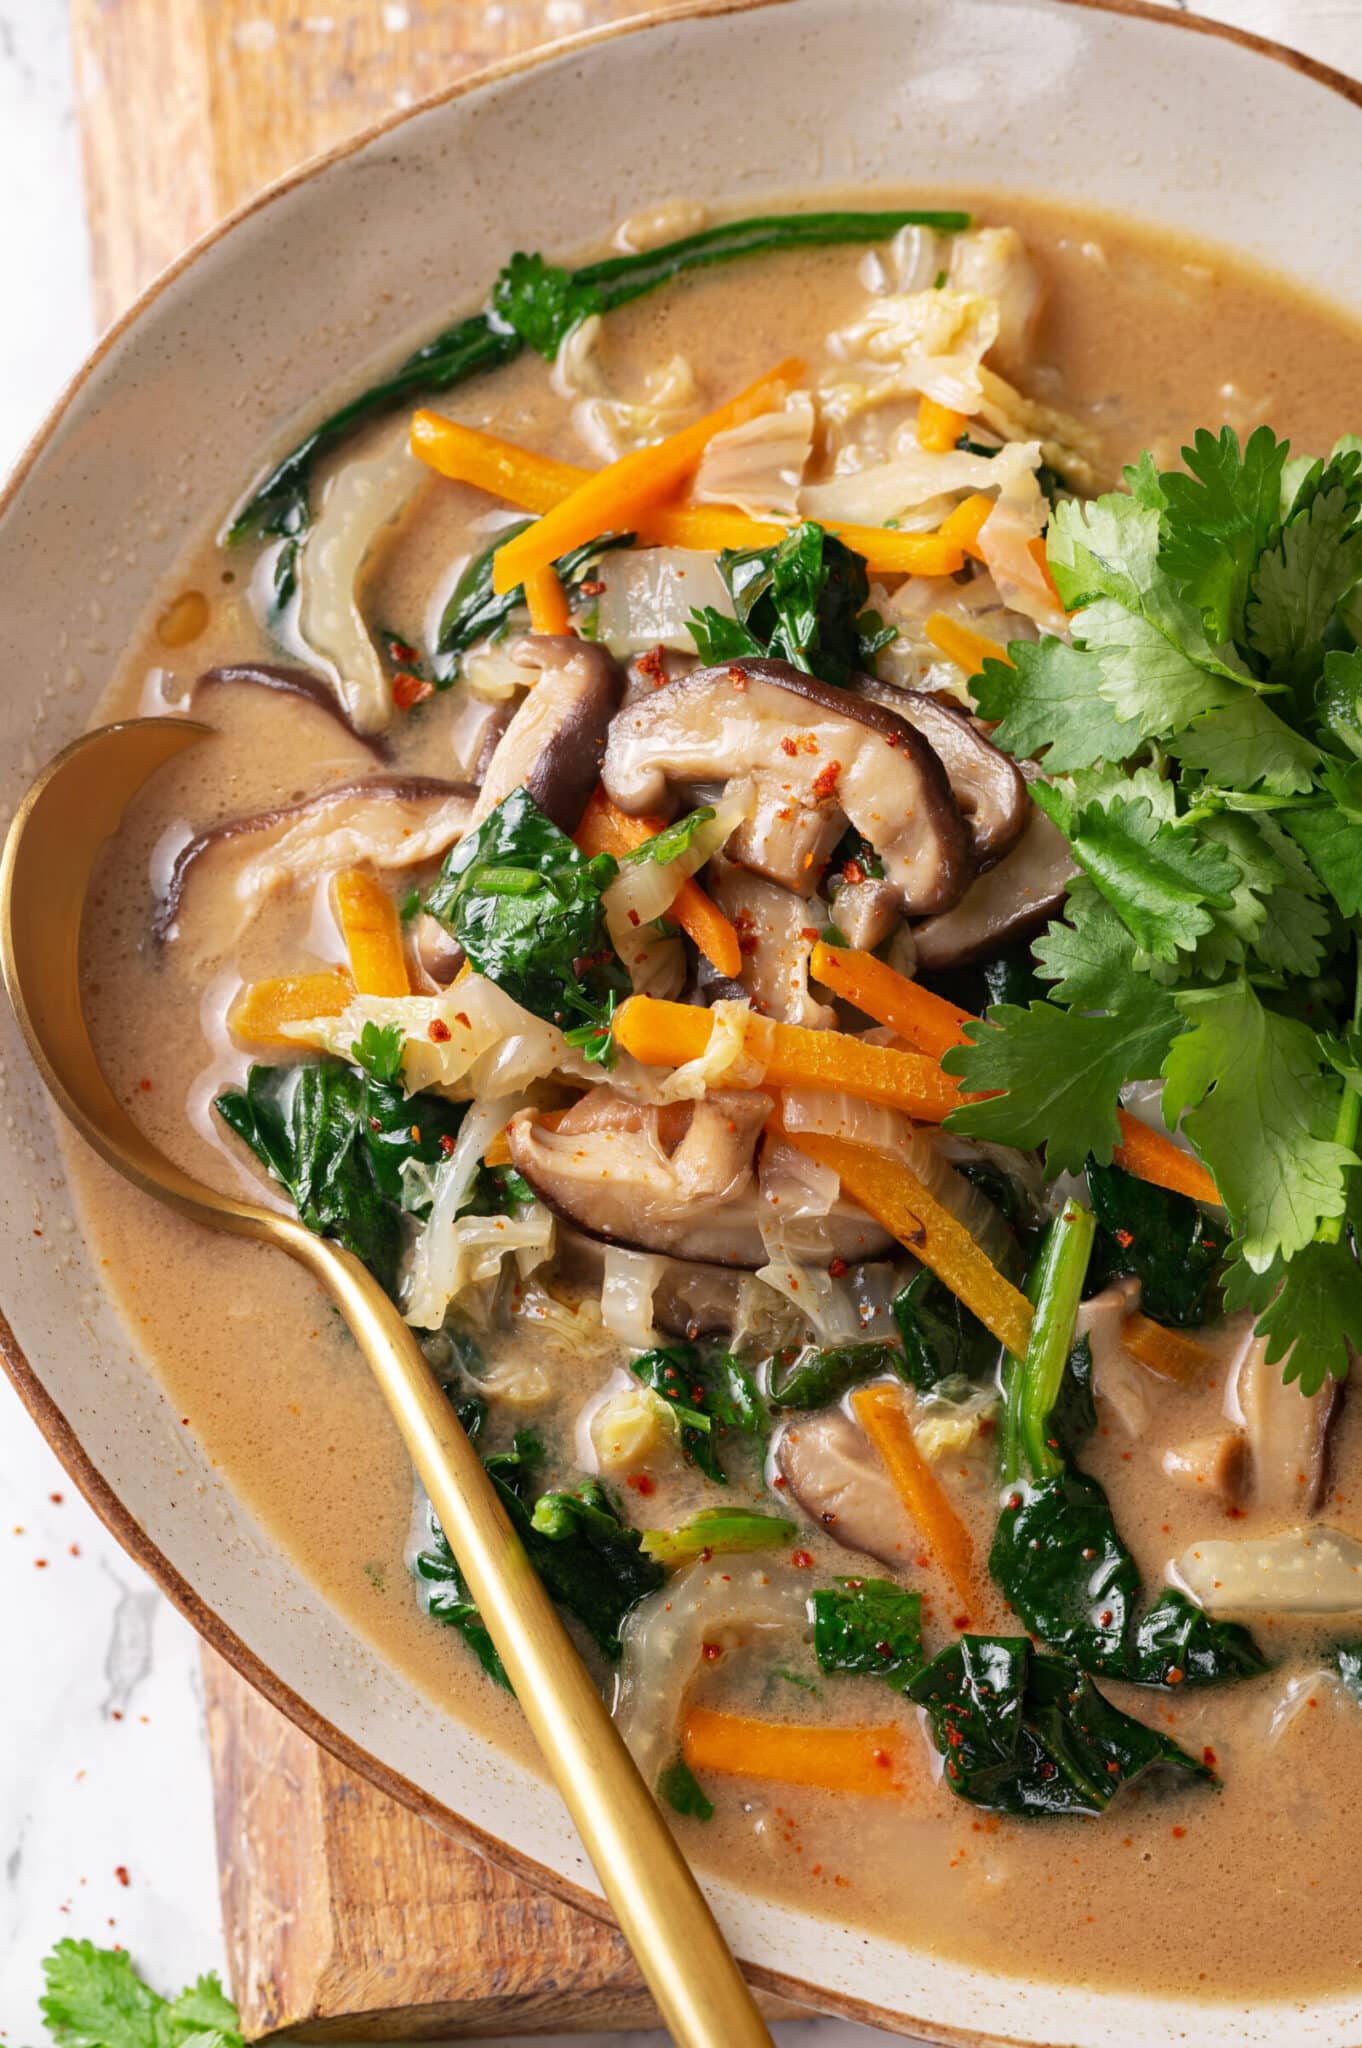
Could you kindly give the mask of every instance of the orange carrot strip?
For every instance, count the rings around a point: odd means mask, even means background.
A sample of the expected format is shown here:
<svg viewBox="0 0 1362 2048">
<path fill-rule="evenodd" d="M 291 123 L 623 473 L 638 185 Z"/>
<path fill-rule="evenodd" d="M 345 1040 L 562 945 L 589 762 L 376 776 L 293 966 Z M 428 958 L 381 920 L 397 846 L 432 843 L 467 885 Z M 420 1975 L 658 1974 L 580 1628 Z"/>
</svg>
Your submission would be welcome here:
<svg viewBox="0 0 1362 2048">
<path fill-rule="evenodd" d="M 552 510 L 597 473 L 539 455 L 510 442 L 425 410 L 414 415 L 410 434 L 413 452 L 444 477 L 473 485 L 540 516 Z M 705 551 L 738 550 L 779 544 L 789 530 L 785 524 L 753 519 L 733 508 L 663 503 L 641 515 L 637 529 L 645 542 Z M 871 573 L 949 575 L 963 567 L 963 552 L 970 552 L 968 521 L 949 533 L 950 519 L 938 533 L 909 533 L 852 524 L 829 526 L 850 548 L 864 557 Z M 984 509 L 972 530 L 975 534 L 992 502 L 980 497 Z M 967 499 L 952 520 L 975 501 Z"/>
<path fill-rule="evenodd" d="M 900 1388 L 881 1382 L 874 1382 L 851 1395 L 853 1412 L 884 1463 L 899 1497 L 935 1560 L 968 1608 L 975 1604 L 979 1594 L 969 1533 L 917 1444 Z"/>
<path fill-rule="evenodd" d="M 942 521 L 937 533 L 938 539 L 947 539 L 956 544 L 967 554 L 980 561 L 984 560 L 979 538 L 983 527 L 995 507 L 995 501 L 983 493 L 975 493 L 963 500 Z"/>
<path fill-rule="evenodd" d="M 951 660 L 971 676 L 978 674 L 987 659 L 999 660 L 1008 666 L 1014 666 L 1004 646 L 979 633 L 937 610 L 928 617 L 924 629 L 928 638 Z"/>
<path fill-rule="evenodd" d="M 920 447 L 927 452 L 945 453 L 954 449 L 967 425 L 966 415 L 944 406 L 924 395 L 920 398 L 916 423 L 916 437 Z"/>
<path fill-rule="evenodd" d="M 537 514 L 547 513 L 575 490 L 592 473 L 577 466 L 559 462 L 424 409 L 413 416 L 410 437 L 412 452 L 440 474 L 452 480 L 472 485 Z"/>
<path fill-rule="evenodd" d="M 876 1797 L 902 1796 L 907 1788 L 900 1774 L 903 1763 L 903 1730 L 895 1723 L 863 1727 L 829 1727 L 822 1725 L 772 1722 L 691 1706 L 685 1712 L 682 1728 L 682 1748 L 686 1763 L 695 1771 L 708 1771 Z"/>
<path fill-rule="evenodd" d="M 812 1030 L 753 1017 L 748 1026 L 747 1047 L 764 1068 L 762 1081 L 749 1085 L 733 1078 L 725 1086 L 809 1087 L 844 1092 L 901 1109 L 923 1121 L 938 1122 L 961 1101 L 957 1085 L 931 1060 L 915 1053 L 868 1044 L 837 1031 Z M 632 996 L 616 1015 L 615 1036 L 620 1046 L 646 1065 L 679 1066 L 704 1054 L 713 1028 L 713 1018 L 707 1010 L 645 996 Z"/>
<path fill-rule="evenodd" d="M 1172 1192 L 1186 1195 L 1197 1201 L 1223 1207 L 1223 1200 L 1212 1176 L 1201 1161 L 1125 1110 L 1119 1109 L 1117 1114 L 1123 1140 L 1113 1153 L 1114 1163 L 1139 1178 Z"/>
<path fill-rule="evenodd" d="M 1037 535 L 1027 542 L 1027 550 L 1033 560 L 1044 583 L 1055 605 L 1062 611 L 1066 610 L 1049 568 L 1045 537 Z"/>
<path fill-rule="evenodd" d="M 393 899 L 371 874 L 361 869 L 348 869 L 336 874 L 333 884 L 335 907 L 348 952 L 356 989 L 360 994 L 382 997 L 398 997 L 410 994 L 410 985 L 397 911 Z"/>
<path fill-rule="evenodd" d="M 742 958 L 738 934 L 730 921 L 691 877 L 681 886 L 667 913 L 677 922 L 716 969 L 730 979 L 738 979 Z M 651 817 L 633 817 L 618 809 L 598 786 L 575 834 L 576 843 L 589 857 L 606 851 L 618 858 L 665 828 L 662 820 Z"/>
<path fill-rule="evenodd" d="M 965 1042 L 964 1024 L 974 1021 L 970 1014 L 912 981 L 873 956 L 850 949 L 828 948 L 819 942 L 810 961 L 813 977 L 925 1052 L 938 1057 L 952 1044 Z M 1140 1179 L 1207 1204 L 1223 1206 L 1213 1178 L 1199 1160 L 1122 1108 L 1117 1111 L 1122 1141 L 1113 1154 L 1115 1163 Z"/>
<path fill-rule="evenodd" d="M 563 636 L 573 633 L 572 620 L 563 586 L 554 566 L 550 564 L 527 573 L 524 589 L 532 632 L 539 635 Z"/>
<path fill-rule="evenodd" d="M 1034 1312 L 1029 1301 L 994 1265 L 967 1230 L 904 1162 L 845 1140 L 812 1133 L 784 1131 L 786 1141 L 838 1175 L 845 1194 L 913 1252 L 1017 1358 L 1025 1355 Z"/>
<path fill-rule="evenodd" d="M 267 979 L 246 985 L 235 998 L 228 1012 L 228 1025 L 235 1035 L 256 1045 L 298 1048 L 301 1041 L 284 1033 L 283 1026 L 342 1014 L 357 993 L 351 976 L 339 968 L 315 973 Z"/>
<path fill-rule="evenodd" d="M 636 530 L 645 514 L 677 491 L 695 469 L 713 436 L 779 406 L 797 383 L 805 366 L 795 358 L 777 366 L 727 403 L 659 443 L 628 454 L 591 476 L 558 505 L 498 551 L 493 560 L 493 586 L 500 594 L 513 590 L 533 570 L 552 562 L 568 550 L 607 531 Z"/>
<path fill-rule="evenodd" d="M 1211 1361 L 1211 1354 L 1205 1346 L 1138 1313 L 1132 1313 L 1121 1325 L 1120 1339 L 1122 1347 L 1161 1377 L 1182 1384 L 1201 1378 Z"/>
</svg>

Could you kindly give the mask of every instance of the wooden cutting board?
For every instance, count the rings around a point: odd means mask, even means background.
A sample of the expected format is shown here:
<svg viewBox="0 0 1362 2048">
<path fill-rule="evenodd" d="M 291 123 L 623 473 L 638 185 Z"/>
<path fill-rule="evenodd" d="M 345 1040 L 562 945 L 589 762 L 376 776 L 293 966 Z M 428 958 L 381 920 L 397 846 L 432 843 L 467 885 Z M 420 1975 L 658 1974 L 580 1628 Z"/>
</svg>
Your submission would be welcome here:
<svg viewBox="0 0 1362 2048">
<path fill-rule="evenodd" d="M 418 2040 L 649 2026 L 656 2016 L 619 1935 L 488 1863 L 344 1770 L 205 1648 L 204 1664 L 224 1917 L 233 1989 L 248 2037 L 285 2030 L 313 2040 Z M 630 0 L 70 0 L 97 316 L 106 325 L 164 265 L 226 212 L 301 159 L 480 66 L 570 32 L 639 12 Z"/>
</svg>

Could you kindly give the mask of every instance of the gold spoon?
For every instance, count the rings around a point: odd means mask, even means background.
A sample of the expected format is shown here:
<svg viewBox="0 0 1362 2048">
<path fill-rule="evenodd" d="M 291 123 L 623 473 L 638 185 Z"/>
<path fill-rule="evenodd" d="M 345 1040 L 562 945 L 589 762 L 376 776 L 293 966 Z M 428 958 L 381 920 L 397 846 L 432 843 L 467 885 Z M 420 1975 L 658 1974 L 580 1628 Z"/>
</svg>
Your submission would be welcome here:
<svg viewBox="0 0 1362 2048">
<path fill-rule="evenodd" d="M 155 1148 L 114 1096 L 98 1064 L 82 1011 L 79 966 L 81 920 L 95 862 L 130 800 L 151 774 L 211 729 L 179 718 L 130 720 L 91 732 L 58 755 L 32 787 L 11 825 L 0 864 L 0 962 L 16 1015 L 45 1083 L 65 1114 L 103 1159 L 140 1189 L 204 1224 L 271 1244 L 298 1260 L 327 1290 L 368 1360 L 516 1692 L 518 1699 L 667 2028 L 680 2048 L 771 2048 L 771 2038 L 699 1887 L 509 1521 L 473 1448 L 406 1323 L 362 1262 L 336 1244 L 311 1234 L 297 1219 L 221 1193 L 185 1172 Z"/>
</svg>

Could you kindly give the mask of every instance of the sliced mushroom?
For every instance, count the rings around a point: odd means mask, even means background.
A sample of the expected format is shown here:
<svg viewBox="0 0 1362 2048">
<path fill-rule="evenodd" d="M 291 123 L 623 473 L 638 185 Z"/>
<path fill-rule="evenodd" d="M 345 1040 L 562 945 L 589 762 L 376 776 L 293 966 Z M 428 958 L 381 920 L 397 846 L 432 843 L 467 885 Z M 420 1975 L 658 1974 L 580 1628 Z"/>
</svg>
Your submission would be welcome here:
<svg viewBox="0 0 1362 2048">
<path fill-rule="evenodd" d="M 773 1104 L 760 1092 L 714 1091 L 696 1103 L 642 1105 L 602 1087 L 572 1106 L 553 1131 L 532 1110 L 520 1111 L 507 1128 L 513 1166 L 551 1209 L 596 1237 L 634 1249 L 657 1251 L 715 1264 L 754 1269 L 766 1260 L 757 1218 L 754 1165 L 755 1148 Z"/>
<path fill-rule="evenodd" d="M 812 894 L 847 819 L 874 847 L 906 913 L 944 911 L 960 897 L 973 870 L 967 834 L 944 769 L 930 746 L 909 722 L 862 695 L 833 687 L 782 662 L 754 658 L 696 670 L 626 707 L 612 721 L 602 774 L 609 796 L 631 814 L 671 809 L 673 790 L 744 776 L 755 782 L 756 808 L 727 844 L 730 857 L 802 895 Z"/>
<path fill-rule="evenodd" d="M 899 897 L 893 886 L 883 879 L 867 878 L 859 882 L 843 882 L 836 890 L 831 903 L 833 921 L 851 947 L 866 951 L 874 951 L 894 928 L 900 916 Z"/>
<path fill-rule="evenodd" d="M 377 776 L 339 782 L 300 802 L 223 822 L 191 838 L 177 854 L 153 915 L 152 932 L 157 942 L 175 937 L 188 884 L 210 864 L 239 853 L 242 858 L 228 888 L 218 892 L 227 914 L 214 920 L 196 919 L 196 940 L 210 951 L 238 934 L 272 892 L 359 861 L 387 871 L 410 868 L 438 858 L 467 829 L 477 793 L 467 785 L 417 777 Z"/>
<path fill-rule="evenodd" d="M 523 786 L 546 815 L 565 832 L 574 833 L 599 778 L 609 724 L 625 689 L 623 670 L 603 645 L 573 637 L 527 636 L 510 650 L 516 662 L 539 671 L 539 680 L 521 702 L 488 762 L 472 824 L 476 828 L 511 791 Z"/>
<path fill-rule="evenodd" d="M 1226 1413 L 1245 1433 L 1252 1468 L 1251 1504 L 1277 1517 L 1298 1517 L 1316 1512 L 1323 1489 L 1327 1462 L 1328 1434 L 1338 1398 L 1337 1383 L 1329 1379 L 1316 1395 L 1304 1396 L 1296 1383 L 1284 1383 L 1281 1362 L 1266 1363 L 1266 1340 L 1255 1337 L 1246 1325 L 1244 1339 L 1229 1368 L 1226 1392 Z"/>
<path fill-rule="evenodd" d="M 466 956 L 463 948 L 440 921 L 423 910 L 415 921 L 412 933 L 417 964 L 433 989 L 443 989 L 452 982 L 465 962 Z"/>
<path fill-rule="evenodd" d="M 934 972 L 991 957 L 1009 945 L 1039 932 L 1062 909 L 1068 882 L 1078 872 L 1064 836 L 1044 813 L 1033 805 L 1022 836 L 1010 853 L 972 884 L 954 907 L 913 927 L 918 963 L 923 970 Z"/>
<path fill-rule="evenodd" d="M 654 647 L 631 655 L 625 663 L 626 682 L 623 701 L 626 705 L 651 696 L 654 691 L 690 673 L 700 665 L 698 656 L 659 644 Z"/>
<path fill-rule="evenodd" d="M 834 1028 L 838 1020 L 836 1010 L 812 997 L 809 987 L 809 961 L 818 934 L 805 899 L 718 855 L 708 866 L 708 889 L 737 932 L 742 953 L 740 993 L 750 996 L 756 1009 L 778 1021 L 818 1029 Z"/>
<path fill-rule="evenodd" d="M 1238 1429 L 1228 1429 L 1165 1450 L 1160 1459 L 1161 1468 L 1167 1476 L 1188 1487 L 1218 1496 L 1222 1505 L 1228 1509 L 1242 1506 L 1250 1493 L 1252 1466 L 1246 1435 Z"/>
<path fill-rule="evenodd" d="M 221 685 L 254 687 L 296 699 L 316 708 L 342 727 L 377 758 L 385 758 L 388 750 L 382 736 L 360 729 L 328 683 L 313 672 L 299 667 L 264 663 L 243 663 L 220 666 L 207 670 L 198 677 L 187 700 L 192 705 L 203 692 Z"/>
<path fill-rule="evenodd" d="M 1076 1339 L 1088 1337 L 1091 1351 L 1093 1392 L 1127 1435 L 1138 1437 L 1147 1429 L 1151 1412 L 1147 1369 L 1132 1359 L 1122 1346 L 1121 1335 L 1126 1318 L 1139 1306 L 1140 1282 L 1132 1276 L 1125 1276 L 1079 1305 L 1075 1327 Z"/>
<path fill-rule="evenodd" d="M 923 1546 L 902 1505 L 887 1472 L 860 1428 L 841 1409 L 830 1409 L 811 1418 L 798 1417 L 786 1423 L 776 1435 L 773 1452 L 776 1469 L 786 1482 L 784 1490 L 813 1524 L 838 1543 L 898 1569 L 911 1562 Z"/>
<path fill-rule="evenodd" d="M 858 679 L 858 689 L 912 724 L 929 743 L 944 767 L 957 804 L 968 826 L 975 861 L 981 870 L 994 866 L 1018 843 L 1025 829 L 1031 805 L 1024 778 L 1016 762 L 994 745 L 961 707 L 929 692 L 905 689 L 867 677 Z"/>
</svg>

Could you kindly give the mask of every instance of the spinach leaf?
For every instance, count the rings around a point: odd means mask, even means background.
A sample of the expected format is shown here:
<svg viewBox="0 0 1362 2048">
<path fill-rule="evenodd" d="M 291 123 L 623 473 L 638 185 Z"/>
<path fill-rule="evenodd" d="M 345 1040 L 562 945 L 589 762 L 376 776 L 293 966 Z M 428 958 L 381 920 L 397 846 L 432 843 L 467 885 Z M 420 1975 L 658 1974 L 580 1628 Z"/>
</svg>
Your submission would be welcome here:
<svg viewBox="0 0 1362 2048">
<path fill-rule="evenodd" d="M 892 1312 L 903 1349 L 903 1359 L 894 1361 L 897 1370 L 922 1394 L 946 1380 L 962 1376 L 972 1380 L 982 1379 L 996 1368 L 1000 1350 L 999 1342 L 937 1277 L 924 1267 L 893 1299 Z"/>
<path fill-rule="evenodd" d="M 424 1607 L 430 1618 L 458 1631 L 488 1677 L 508 1692 L 513 1691 L 499 1655 L 462 1576 L 442 1530 L 432 1512 L 430 1520 L 430 1547 L 414 1557 L 413 1571 L 426 1589 Z"/>
<path fill-rule="evenodd" d="M 873 1340 L 826 1348 L 814 1346 L 789 1347 L 772 1355 L 767 1365 L 766 1382 L 771 1406 L 783 1410 L 807 1410 L 828 1406 L 852 1388 L 890 1369 L 902 1373 L 904 1360 L 896 1347 Z"/>
<path fill-rule="evenodd" d="M 767 1418 L 762 1400 L 749 1374 L 736 1358 L 727 1353 L 703 1353 L 697 1346 L 688 1344 L 650 1350 L 630 1360 L 630 1369 L 643 1383 L 676 1407 L 684 1456 L 715 1484 L 728 1483 L 720 1459 L 718 1441 L 731 1433 L 756 1438 L 765 1431 Z"/>
<path fill-rule="evenodd" d="M 489 545 L 466 565 L 442 613 L 436 641 L 435 683 L 446 689 L 460 674 L 460 658 L 475 642 L 504 634 L 514 613 L 525 608 L 524 586 L 518 585 L 503 594 L 493 588 L 493 559 L 498 550 L 534 521 L 527 519 L 509 523 L 497 531 Z M 566 552 L 553 565 L 570 597 L 591 574 L 603 553 L 630 545 L 635 535 L 624 532 L 598 536 Z"/>
<path fill-rule="evenodd" d="M 837 1673 L 870 1675 L 881 1678 L 903 1693 L 922 1668 L 921 1595 L 887 1580 L 842 1578 L 832 1588 L 818 1589 L 811 1598 L 814 1622 L 814 1650 L 820 1669 L 826 1674 Z"/>
<path fill-rule="evenodd" d="M 720 553 L 718 565 L 733 598 L 736 620 L 708 606 L 691 614 L 689 624 L 701 656 L 711 662 L 764 654 L 784 661 L 844 688 L 858 671 L 873 669 L 875 650 L 886 642 L 878 615 L 865 613 L 870 588 L 863 559 L 815 523 L 805 521 L 772 547 Z"/>
<path fill-rule="evenodd" d="M 251 1066 L 244 1090 L 226 1090 L 215 1100 L 215 1110 L 289 1193 L 305 1226 L 319 1235 L 335 1238 L 364 1262 L 393 1296 L 403 1241 L 402 1212 L 421 1214 L 427 1203 L 404 1204 L 402 1167 L 409 1161 L 436 1166 L 461 1123 L 464 1106 L 427 1093 L 411 1097 L 357 1069 L 332 1060 L 297 1065 Z"/>
<path fill-rule="evenodd" d="M 1261 1675 L 1272 1667 L 1247 1629 L 1237 1623 L 1215 1619 L 1176 1588 L 1169 1587 L 1139 1621 L 1132 1638 L 1125 1675 L 1138 1683 L 1164 1685 L 1205 1685 Z"/>
<path fill-rule="evenodd" d="M 1060 1456 L 1069 1461 L 1074 1460 L 1096 1430 L 1096 1414 L 1092 1380 L 1091 1339 L 1086 1335 L 1071 1346 L 1059 1392 L 1048 1418 L 1048 1434 Z"/>
<path fill-rule="evenodd" d="M 657 1794 L 678 1814 L 708 1822 L 713 1816 L 715 1808 L 682 1755 L 678 1754 L 671 1764 L 664 1768 L 657 1780 Z"/>
<path fill-rule="evenodd" d="M 1362 1640 L 1338 1643 L 1327 1653 L 1326 1661 L 1333 1665 L 1345 1689 L 1354 1701 L 1362 1706 Z"/>
<path fill-rule="evenodd" d="M 584 1025 L 593 1031 L 610 1021 L 613 994 L 627 990 L 628 981 L 604 934 L 600 896 L 619 870 L 607 853 L 590 859 L 542 812 L 524 787 L 511 792 L 481 824 L 454 846 L 426 900 L 426 908 L 456 936 L 474 967 L 534 1014 L 561 1026 Z"/>
<path fill-rule="evenodd" d="M 624 854 L 623 863 L 639 865 L 650 863 L 664 865 L 675 860 L 687 850 L 700 827 L 714 819 L 716 813 L 713 807 L 706 805 L 689 812 Z"/>
<path fill-rule="evenodd" d="M 1214 1774 L 1167 1738 L 1114 1707 L 1073 1664 L 1035 1652 L 1026 1638 L 965 1635 L 935 1657 L 907 1687 L 908 1697 L 926 1708 L 950 1788 L 960 1797 L 987 1810 L 1028 1817 L 1101 1814 L 1120 1790 L 1156 1766 L 1169 1766 L 1215 1784 Z"/>
<path fill-rule="evenodd" d="M 990 1571 L 1026 1628 L 1086 1668 L 1124 1677 L 1125 1644 L 1141 1589 L 1137 1567 L 1117 1531 L 1106 1492 L 1094 1478 L 1068 1468 L 1042 1484 L 1015 1486 L 1000 1511 L 990 1555 Z"/>
<path fill-rule="evenodd" d="M 1106 1279 L 1122 1274 L 1135 1274 L 1141 1281 L 1141 1307 L 1152 1319 L 1174 1327 L 1199 1327 L 1215 1310 L 1215 1287 L 1224 1249 L 1224 1233 L 1191 1198 L 1158 1188 L 1113 1165 L 1102 1166 L 1090 1159 L 1085 1173 L 1099 1232 L 1090 1278 Z"/>
</svg>

